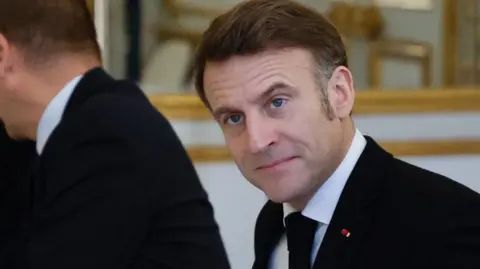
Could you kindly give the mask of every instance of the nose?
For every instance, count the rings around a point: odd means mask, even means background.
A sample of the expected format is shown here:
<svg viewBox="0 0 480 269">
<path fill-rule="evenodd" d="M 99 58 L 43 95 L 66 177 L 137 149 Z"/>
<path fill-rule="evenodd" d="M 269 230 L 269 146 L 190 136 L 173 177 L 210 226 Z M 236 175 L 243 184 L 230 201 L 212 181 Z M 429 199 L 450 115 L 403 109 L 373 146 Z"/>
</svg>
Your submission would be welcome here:
<svg viewBox="0 0 480 269">
<path fill-rule="evenodd" d="M 247 130 L 249 141 L 249 145 L 251 153 L 256 153 L 264 151 L 269 147 L 273 145 L 277 142 L 277 134 L 275 126 L 271 121 L 264 119 L 256 119 L 254 120 L 250 119 L 247 123 Z"/>
</svg>

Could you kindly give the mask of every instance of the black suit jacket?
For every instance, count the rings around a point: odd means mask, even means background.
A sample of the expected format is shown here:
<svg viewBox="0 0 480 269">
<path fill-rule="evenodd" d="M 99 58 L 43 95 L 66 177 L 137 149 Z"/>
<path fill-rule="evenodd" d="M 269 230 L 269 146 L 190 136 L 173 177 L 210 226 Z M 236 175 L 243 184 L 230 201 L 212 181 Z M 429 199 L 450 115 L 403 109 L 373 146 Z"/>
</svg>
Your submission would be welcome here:
<svg viewBox="0 0 480 269">
<path fill-rule="evenodd" d="M 36 158 L 35 143 L 31 141 L 17 141 L 10 139 L 5 131 L 4 125 L 0 121 L 0 253 L 1 253 L 27 216 L 31 205 L 30 196 L 31 192 L 30 181 L 33 166 Z"/>
<path fill-rule="evenodd" d="M 40 157 L 39 170 L 34 179 L 33 209 L 29 225 L 19 236 L 16 244 L 6 256 L 2 268 L 83 268 L 143 268 L 221 269 L 230 268 L 212 207 L 187 154 L 168 121 L 151 105 L 143 92 L 132 83 L 114 80 L 98 67 L 86 73 L 75 89 L 59 124 L 50 136 Z"/>
<path fill-rule="evenodd" d="M 327 269 L 444 268 L 480 268 L 480 195 L 473 191 L 445 177 L 417 167 L 397 159 L 379 147 L 371 138 L 367 137 L 367 145 L 347 182 L 317 255 L 313 269 Z M 255 261 L 252 269 L 266 269 L 272 252 L 283 233 L 282 219 L 283 215 L 282 205 L 268 201 L 257 218 L 255 233 Z M 350 237 L 342 236 L 342 229 L 347 229 L 351 233 Z"/>
</svg>

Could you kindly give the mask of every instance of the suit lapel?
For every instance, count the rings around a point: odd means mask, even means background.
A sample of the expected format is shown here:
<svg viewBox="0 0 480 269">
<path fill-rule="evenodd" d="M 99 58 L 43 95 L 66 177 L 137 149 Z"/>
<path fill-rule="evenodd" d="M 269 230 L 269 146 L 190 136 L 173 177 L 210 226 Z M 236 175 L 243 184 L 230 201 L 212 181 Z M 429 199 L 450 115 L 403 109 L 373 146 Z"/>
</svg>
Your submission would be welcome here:
<svg viewBox="0 0 480 269">
<path fill-rule="evenodd" d="M 283 208 L 282 204 L 278 204 L 271 201 L 268 201 L 262 209 L 258 216 L 255 231 L 254 245 L 255 249 L 255 260 L 252 269 L 267 269 L 271 256 L 281 237 L 284 232 L 283 219 Z"/>
<path fill-rule="evenodd" d="M 386 171 L 393 158 L 390 154 L 381 149 L 371 138 L 367 137 L 367 144 L 348 180 L 343 191 L 336 208 L 331 222 L 328 228 L 319 250 L 314 264 L 313 269 L 344 269 L 349 268 L 353 261 L 356 253 L 362 242 L 369 228 L 370 220 L 373 210 L 373 203 L 380 193 L 381 181 L 385 176 Z"/>
</svg>

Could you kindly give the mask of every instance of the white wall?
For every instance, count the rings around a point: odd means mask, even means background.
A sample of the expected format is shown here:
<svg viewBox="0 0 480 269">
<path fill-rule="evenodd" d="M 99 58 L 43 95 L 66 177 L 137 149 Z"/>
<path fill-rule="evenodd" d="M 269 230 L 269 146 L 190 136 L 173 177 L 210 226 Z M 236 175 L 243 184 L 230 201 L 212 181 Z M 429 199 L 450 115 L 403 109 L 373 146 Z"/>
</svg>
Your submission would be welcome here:
<svg viewBox="0 0 480 269">
<path fill-rule="evenodd" d="M 255 219 L 266 198 L 262 192 L 251 186 L 241 174 L 235 164 L 230 161 L 211 163 L 197 163 L 196 168 L 215 208 L 215 212 L 233 269 L 241 269 L 250 268 L 253 261 L 253 236 Z M 364 134 L 368 134 L 378 141 L 405 141 L 459 139 L 480 139 L 480 113 L 433 113 L 429 114 L 419 114 L 356 116 L 355 119 L 357 126 Z M 480 186 L 477 169 L 480 164 L 480 155 L 467 155 L 463 156 L 430 156 L 400 157 L 408 162 L 447 176 L 479 192 Z M 224 145 L 223 135 L 214 121 L 195 122 L 187 121 L 171 121 L 181 140 L 187 146 L 209 145 L 213 146 Z"/>
<path fill-rule="evenodd" d="M 220 227 L 222 237 L 226 246 L 227 252 L 233 269 L 242 269 L 251 268 L 254 255 L 253 252 L 253 237 L 255 218 L 266 200 L 262 192 L 250 185 L 241 174 L 234 163 L 221 163 L 197 164 L 196 167 L 203 184 L 209 194 L 212 203 L 214 207 L 216 219 Z"/>
</svg>

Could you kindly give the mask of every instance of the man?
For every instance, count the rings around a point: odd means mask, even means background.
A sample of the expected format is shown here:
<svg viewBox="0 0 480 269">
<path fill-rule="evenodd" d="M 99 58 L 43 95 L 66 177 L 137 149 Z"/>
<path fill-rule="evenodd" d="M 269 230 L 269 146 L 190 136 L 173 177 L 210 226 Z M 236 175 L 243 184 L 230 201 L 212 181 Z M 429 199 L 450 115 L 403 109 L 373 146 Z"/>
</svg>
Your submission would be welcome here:
<svg viewBox="0 0 480 269">
<path fill-rule="evenodd" d="M 168 122 L 149 102 L 140 89 L 131 83 L 113 80 L 101 67 L 99 49 L 91 17 L 84 0 L 23 0 L 13 1 L 0 0 L 0 117 L 10 138 L 36 140 L 36 149 L 39 156 L 38 166 L 32 178 L 33 201 L 28 220 L 1 254 L 0 268 L 186 268 L 230 268 L 209 200 L 184 149 Z"/>
<path fill-rule="evenodd" d="M 215 19 L 204 34 L 196 56 L 196 84 L 199 95 L 220 126 L 235 162 L 248 181 L 265 192 L 269 199 L 258 216 L 255 234 L 255 256 L 254 269 L 278 269 L 413 268 L 480 268 L 480 195 L 447 178 L 400 161 L 385 151 L 371 138 L 363 135 L 355 127 L 351 117 L 355 94 L 344 46 L 337 31 L 321 14 L 307 7 L 289 0 L 252 0 L 243 2 Z"/>
<path fill-rule="evenodd" d="M 0 254 L 21 223 L 25 218 L 31 203 L 30 198 L 30 179 L 32 171 L 32 166 L 36 158 L 35 149 L 35 144 L 31 141 L 15 141 L 9 138 L 6 133 L 3 125 L 0 121 L 0 221 Z"/>
</svg>

